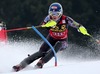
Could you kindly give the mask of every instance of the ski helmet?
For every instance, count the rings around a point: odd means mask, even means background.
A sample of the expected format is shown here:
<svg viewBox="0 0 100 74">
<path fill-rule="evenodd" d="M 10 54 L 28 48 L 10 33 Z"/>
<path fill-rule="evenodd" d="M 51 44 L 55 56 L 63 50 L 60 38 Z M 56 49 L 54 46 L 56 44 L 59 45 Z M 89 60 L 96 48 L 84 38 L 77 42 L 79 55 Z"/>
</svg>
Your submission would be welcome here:
<svg viewBox="0 0 100 74">
<path fill-rule="evenodd" d="M 56 2 L 57 3 L 52 3 L 49 8 L 48 13 L 50 16 L 57 15 L 55 16 L 59 16 L 59 19 L 61 17 L 63 13 L 63 9 L 61 4 Z"/>
</svg>

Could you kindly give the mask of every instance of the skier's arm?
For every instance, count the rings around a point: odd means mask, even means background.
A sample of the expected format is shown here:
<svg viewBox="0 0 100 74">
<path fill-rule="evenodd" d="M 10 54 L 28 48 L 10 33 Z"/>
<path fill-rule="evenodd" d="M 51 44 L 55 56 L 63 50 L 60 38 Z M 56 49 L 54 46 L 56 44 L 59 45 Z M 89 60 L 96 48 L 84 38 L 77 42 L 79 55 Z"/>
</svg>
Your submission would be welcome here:
<svg viewBox="0 0 100 74">
<path fill-rule="evenodd" d="M 68 25 L 70 26 L 78 29 L 81 25 L 77 22 L 72 19 L 71 17 L 67 16 L 66 20 L 68 20 Z"/>
<path fill-rule="evenodd" d="M 41 25 L 41 27 L 46 27 L 47 28 L 51 27 L 56 26 L 57 23 L 55 21 L 51 20 L 50 21 L 50 17 L 48 15 L 44 20 Z"/>
<path fill-rule="evenodd" d="M 68 20 L 68 24 L 73 27 L 77 29 L 78 31 L 79 32 L 83 34 L 83 35 L 87 35 L 90 36 L 90 34 L 89 34 L 84 26 L 78 23 L 71 18 L 69 17 L 66 19 Z"/>
</svg>

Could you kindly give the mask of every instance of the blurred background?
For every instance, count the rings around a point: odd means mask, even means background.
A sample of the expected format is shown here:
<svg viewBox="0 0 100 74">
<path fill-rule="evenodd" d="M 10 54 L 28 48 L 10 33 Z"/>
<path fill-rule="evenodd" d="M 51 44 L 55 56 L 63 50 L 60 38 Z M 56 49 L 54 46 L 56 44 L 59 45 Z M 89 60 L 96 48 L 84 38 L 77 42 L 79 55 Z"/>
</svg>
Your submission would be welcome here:
<svg viewBox="0 0 100 74">
<path fill-rule="evenodd" d="M 88 31 L 88 32 L 96 38 L 99 38 L 100 30 L 100 1 L 98 0 L 0 0 L 0 20 L 4 21 L 6 24 L 8 30 L 14 28 L 29 27 L 33 25 L 35 26 L 40 24 L 43 20 L 48 14 L 48 9 L 51 3 L 56 2 L 58 2 L 62 4 L 64 12 L 65 15 L 69 16 L 75 20 L 76 21 L 82 24 Z M 77 44 L 77 45 L 82 46 L 88 47 L 94 49 L 98 45 L 94 46 L 95 44 L 92 39 L 77 32 L 77 30 L 73 28 L 69 27 L 69 39 L 68 37 L 69 42 L 71 42 Z M 17 31 L 9 32 L 7 33 L 10 40 L 14 41 L 27 40 L 37 39 L 41 39 L 32 29 L 30 30 Z M 48 34 L 48 30 L 47 32 L 46 29 L 37 28 L 45 37 Z M 92 45 L 93 42 L 93 47 Z M 98 52 L 97 50 L 96 52 Z"/>
</svg>

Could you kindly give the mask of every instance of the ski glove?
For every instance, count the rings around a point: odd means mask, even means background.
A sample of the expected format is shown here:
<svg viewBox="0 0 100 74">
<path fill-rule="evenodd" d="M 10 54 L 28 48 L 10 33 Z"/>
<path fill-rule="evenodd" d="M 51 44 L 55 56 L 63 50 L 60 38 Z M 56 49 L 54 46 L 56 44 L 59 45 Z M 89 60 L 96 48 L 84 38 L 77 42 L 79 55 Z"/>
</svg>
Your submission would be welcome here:
<svg viewBox="0 0 100 74">
<path fill-rule="evenodd" d="M 41 26 L 44 27 L 51 27 L 56 26 L 57 23 L 55 21 L 51 20 L 50 21 L 43 25 Z"/>
<path fill-rule="evenodd" d="M 92 36 L 87 32 L 87 31 L 85 27 L 81 26 L 78 28 L 78 31 L 82 33 L 84 35 Z"/>
</svg>

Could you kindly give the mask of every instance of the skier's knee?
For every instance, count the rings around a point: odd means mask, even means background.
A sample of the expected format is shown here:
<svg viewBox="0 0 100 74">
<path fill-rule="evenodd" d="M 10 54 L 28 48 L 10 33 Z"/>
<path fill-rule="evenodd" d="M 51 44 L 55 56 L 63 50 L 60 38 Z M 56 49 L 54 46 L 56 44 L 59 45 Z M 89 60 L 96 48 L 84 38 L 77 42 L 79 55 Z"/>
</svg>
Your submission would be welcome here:
<svg viewBox="0 0 100 74">
<path fill-rule="evenodd" d="M 55 47 L 55 51 L 61 50 L 59 51 L 66 49 L 68 47 L 68 43 L 65 41 L 58 41 L 58 42 Z"/>
</svg>

